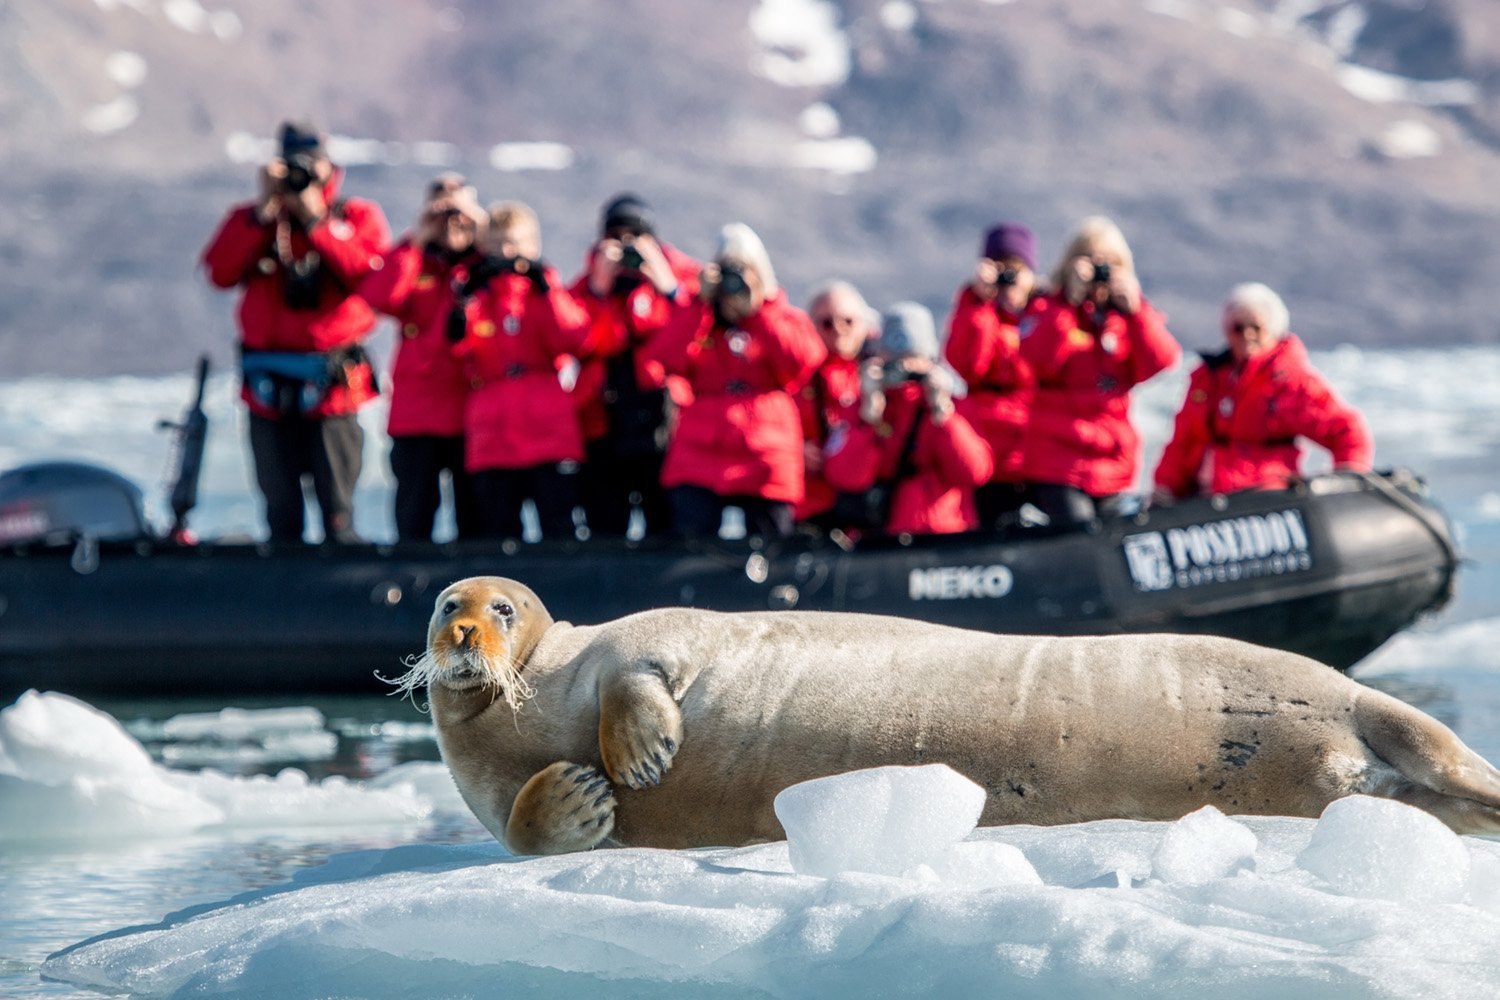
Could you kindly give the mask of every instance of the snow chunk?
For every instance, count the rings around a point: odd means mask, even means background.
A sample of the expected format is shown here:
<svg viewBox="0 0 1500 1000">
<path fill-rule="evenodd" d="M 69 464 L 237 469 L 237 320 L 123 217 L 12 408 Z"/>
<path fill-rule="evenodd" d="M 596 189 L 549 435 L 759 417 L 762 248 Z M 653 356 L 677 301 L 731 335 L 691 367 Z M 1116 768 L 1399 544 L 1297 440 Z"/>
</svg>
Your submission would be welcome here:
<svg viewBox="0 0 1500 1000">
<path fill-rule="evenodd" d="M 750 29 L 763 49 L 754 62 L 755 71 L 776 83 L 790 87 L 815 87 L 838 86 L 848 81 L 851 61 L 850 43 L 846 34 L 838 28 L 839 9 L 827 0 L 762 0 L 750 14 Z"/>
<path fill-rule="evenodd" d="M 1043 880 L 1021 849 L 1011 844 L 989 841 L 965 841 L 956 844 L 932 860 L 905 873 L 906 877 L 936 882 L 970 891 L 1016 886 L 1040 886 Z"/>
<path fill-rule="evenodd" d="M 29 691 L 0 713 L 0 843 L 70 839 L 99 839 L 115 842 L 131 837 L 172 835 L 216 829 L 314 828 L 423 822 L 438 812 L 461 817 L 466 814 L 442 765 L 433 763 L 393 770 L 384 783 L 367 787 L 335 775 L 315 784 L 301 770 L 287 769 L 275 776 L 233 777 L 210 771 L 194 773 L 165 768 L 153 762 L 143 746 L 111 717 L 70 696 Z"/>
<path fill-rule="evenodd" d="M 880 767 L 803 782 L 783 790 L 774 801 L 775 813 L 787 832 L 790 861 L 796 872 L 827 877 L 849 871 L 895 875 L 933 859 L 974 830 L 985 801 L 984 789 L 945 764 L 911 767 Z"/>
<path fill-rule="evenodd" d="M 1436 130 L 1426 123 L 1418 120 L 1404 120 L 1392 124 L 1376 142 L 1376 148 L 1387 157 L 1394 159 L 1417 158 L 1436 156 L 1441 150 L 1441 140 Z"/>
<path fill-rule="evenodd" d="M 1337 893 L 1358 898 L 1437 903 L 1455 902 L 1464 899 L 1470 870 L 1470 855 L 1461 838 L 1430 814 L 1395 801 L 1364 796 L 1355 796 L 1334 801 L 1325 809 L 1314 830 L 1309 846 L 1297 857 L 1298 865 L 1326 882 Z"/>
<path fill-rule="evenodd" d="M 566 145 L 553 142 L 510 142 L 494 145 L 489 152 L 489 162 L 495 169 L 508 172 L 528 170 L 565 170 L 573 165 L 575 157 L 574 151 Z"/>
<path fill-rule="evenodd" d="M 1473 105 L 1478 101 L 1480 94 L 1478 85 L 1471 81 L 1463 79 L 1420 81 L 1352 64 L 1339 66 L 1337 73 L 1338 82 L 1350 93 L 1371 103 L 1408 103 L 1431 107 L 1452 107 Z"/>
<path fill-rule="evenodd" d="M 1153 873 L 1164 882 L 1181 885 L 1199 885 L 1228 876 L 1253 865 L 1258 843 L 1254 833 L 1240 823 L 1230 819 L 1214 806 L 1206 806 L 1170 825 L 1153 858 Z"/>
<path fill-rule="evenodd" d="M 147 74 L 147 62 L 142 56 L 134 52 L 122 50 L 110 54 L 105 61 L 105 69 L 110 79 L 122 87 L 129 88 L 138 87 L 144 80 Z"/>
<path fill-rule="evenodd" d="M 138 103 L 135 98 L 129 95 L 123 95 L 107 103 L 95 106 L 84 113 L 82 123 L 85 129 L 96 134 L 105 135 L 119 131 L 134 123 L 139 116 L 140 111 Z"/>
</svg>

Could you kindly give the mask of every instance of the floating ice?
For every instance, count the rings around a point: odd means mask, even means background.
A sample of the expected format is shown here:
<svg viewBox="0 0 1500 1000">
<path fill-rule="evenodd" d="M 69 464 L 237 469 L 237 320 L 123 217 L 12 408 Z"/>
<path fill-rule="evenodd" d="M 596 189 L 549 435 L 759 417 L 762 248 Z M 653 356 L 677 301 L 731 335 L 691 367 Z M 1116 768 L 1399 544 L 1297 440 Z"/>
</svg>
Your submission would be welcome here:
<svg viewBox="0 0 1500 1000">
<path fill-rule="evenodd" d="M 838 112 L 825 102 L 816 102 L 803 109 L 798 118 L 799 127 L 807 136 L 817 139 L 828 139 L 837 135 L 841 126 Z"/>
<path fill-rule="evenodd" d="M 225 829 L 286 829 L 420 823 L 437 814 L 463 816 L 466 812 L 443 765 L 434 763 L 409 764 L 392 770 L 377 784 L 366 786 L 335 775 L 313 783 L 303 771 L 289 768 L 275 776 L 233 777 L 211 771 L 196 773 L 174 770 L 154 763 L 142 745 L 109 716 L 69 696 L 29 691 L 0 713 L 0 844 L 68 839 L 104 841 Z"/>
<path fill-rule="evenodd" d="M 750 14 L 750 27 L 762 50 L 754 64 L 755 71 L 778 84 L 791 87 L 817 87 L 840 86 L 848 80 L 851 62 L 850 45 L 847 35 L 838 26 L 840 9 L 826 0 L 763 0 Z"/>
<path fill-rule="evenodd" d="M 916 767 L 882 767 L 807 781 L 784 789 L 774 800 L 774 810 L 787 834 L 792 867 L 799 873 L 826 876 L 851 871 L 894 875 L 935 858 L 974 829 L 985 802 L 984 789 L 944 764 L 935 764 Z"/>
<path fill-rule="evenodd" d="M 1326 807 L 1307 848 L 1298 857 L 1298 864 L 1327 883 L 1335 892 L 1354 897 L 1421 903 L 1445 903 L 1461 901 L 1467 893 L 1470 870 L 1469 852 L 1463 841 L 1431 814 L 1391 800 L 1357 796 L 1339 800 Z"/>
<path fill-rule="evenodd" d="M 1338 68 L 1337 81 L 1350 93 L 1366 101 L 1379 104 L 1396 103 L 1408 103 L 1432 107 L 1457 107 L 1473 105 L 1479 100 L 1480 88 L 1473 81 L 1462 79 L 1424 81 L 1411 79 L 1353 64 L 1347 64 Z"/>
<path fill-rule="evenodd" d="M 105 135 L 119 131 L 134 123 L 141 111 L 135 97 L 128 95 L 122 95 L 107 103 L 96 105 L 84 113 L 82 120 L 83 127 L 94 134 Z"/>
<path fill-rule="evenodd" d="M 147 64 L 145 59 L 136 52 L 121 50 L 110 54 L 105 61 L 105 70 L 109 77 L 120 86 L 127 88 L 137 87 L 143 82 L 147 74 Z"/>
<path fill-rule="evenodd" d="M 1385 130 L 1376 142 L 1376 148 L 1387 157 L 1394 159 L 1423 158 L 1438 155 L 1442 147 L 1441 137 L 1433 127 L 1422 121 L 1409 119 L 1394 123 Z"/>
<path fill-rule="evenodd" d="M 1240 823 L 1230 819 L 1213 806 L 1206 806 L 1169 826 L 1163 839 L 1153 858 L 1153 873 L 1165 882 L 1186 885 L 1201 885 L 1211 880 L 1226 877 L 1252 864 L 1257 846 L 1255 834 Z"/>
<path fill-rule="evenodd" d="M 788 162 L 795 167 L 825 170 L 835 174 L 847 174 L 866 173 L 874 169 L 878 159 L 877 151 L 869 141 L 860 137 L 842 137 L 826 139 L 801 141 L 795 144 L 789 152 Z"/>
<path fill-rule="evenodd" d="M 495 169 L 508 172 L 528 170 L 565 170 L 572 166 L 575 158 L 573 150 L 566 145 L 553 142 L 508 142 L 494 145 L 489 152 L 489 162 Z"/>
<path fill-rule="evenodd" d="M 882 25 L 893 32 L 904 33 L 909 32 L 915 27 L 919 16 L 916 6 L 908 0 L 888 0 L 880 6 L 879 17 Z"/>
</svg>

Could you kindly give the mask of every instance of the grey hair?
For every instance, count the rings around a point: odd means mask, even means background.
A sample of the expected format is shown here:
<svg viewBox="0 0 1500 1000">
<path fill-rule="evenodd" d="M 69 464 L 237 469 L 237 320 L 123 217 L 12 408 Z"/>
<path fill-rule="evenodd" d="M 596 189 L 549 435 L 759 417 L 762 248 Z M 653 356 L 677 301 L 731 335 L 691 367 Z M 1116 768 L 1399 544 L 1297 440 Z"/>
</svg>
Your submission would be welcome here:
<svg viewBox="0 0 1500 1000">
<path fill-rule="evenodd" d="M 760 278 L 763 290 L 769 295 L 778 289 L 775 273 L 764 245 L 752 228 L 743 223 L 730 223 L 721 228 L 715 260 L 733 260 L 748 268 L 755 270 Z"/>
<path fill-rule="evenodd" d="M 808 309 L 810 313 L 818 303 L 835 295 L 849 296 L 854 302 L 856 310 L 864 317 L 867 326 L 873 329 L 879 326 L 880 314 L 867 301 L 857 287 L 847 280 L 836 279 L 825 282 L 817 286 L 808 300 Z"/>
<path fill-rule="evenodd" d="M 1263 332 L 1277 340 L 1285 335 L 1289 328 L 1289 311 L 1281 297 L 1271 287 L 1259 282 L 1240 283 L 1232 288 L 1224 302 L 1223 309 L 1226 317 L 1231 310 L 1241 309 L 1254 312 L 1265 319 L 1268 328 Z"/>
</svg>

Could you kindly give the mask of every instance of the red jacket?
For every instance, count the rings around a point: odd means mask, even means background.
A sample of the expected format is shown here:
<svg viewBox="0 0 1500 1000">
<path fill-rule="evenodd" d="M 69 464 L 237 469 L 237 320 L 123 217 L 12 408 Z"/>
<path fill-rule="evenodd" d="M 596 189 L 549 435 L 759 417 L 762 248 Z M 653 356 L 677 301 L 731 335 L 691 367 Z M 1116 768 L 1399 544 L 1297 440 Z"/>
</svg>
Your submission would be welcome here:
<svg viewBox="0 0 1500 1000">
<path fill-rule="evenodd" d="M 932 423 L 920 383 L 910 383 L 886 391 L 886 407 L 882 424 L 875 428 L 860 420 L 849 425 L 843 440 L 830 444 L 824 471 L 835 488 L 845 492 L 862 492 L 897 475 L 915 421 L 921 420 L 911 447 L 910 474 L 895 484 L 886 531 L 891 534 L 941 534 L 973 530 L 978 522 L 973 490 L 991 479 L 994 467 L 991 449 L 964 417 L 955 411 L 940 427 Z"/>
<path fill-rule="evenodd" d="M 586 441 L 594 441 L 604 436 L 608 428 L 608 414 L 604 398 L 607 387 L 607 361 L 630 347 L 638 348 L 665 327 L 675 307 L 697 296 L 701 264 L 667 243 L 659 244 L 680 284 L 675 299 L 668 300 L 647 280 L 628 292 L 596 297 L 589 287 L 588 278 L 593 259 L 591 250 L 583 270 L 571 286 L 573 294 L 589 313 L 590 325 L 578 376 L 572 391 Z M 640 389 L 670 388 L 673 399 L 683 406 L 692 398 L 678 385 L 669 385 L 661 363 L 644 359 L 638 350 L 635 359 L 635 376 Z"/>
<path fill-rule="evenodd" d="M 320 255 L 327 278 L 322 282 L 318 308 L 295 311 L 286 304 L 282 268 L 275 246 L 277 225 L 259 223 L 253 202 L 233 207 L 203 251 L 201 259 L 211 283 L 222 289 L 243 286 L 237 317 L 244 350 L 312 354 L 359 343 L 375 325 L 374 311 L 356 292 L 366 275 L 379 266 L 390 235 L 382 212 L 375 203 L 358 199 L 337 200 L 338 176 L 327 187 L 330 202 L 339 205 L 308 232 L 289 226 L 291 255 L 299 260 L 312 250 Z M 314 417 L 349 414 L 376 395 L 373 372 L 366 362 L 344 366 L 342 384 L 333 384 L 320 403 L 307 412 Z M 273 419 L 278 413 L 255 399 L 247 385 L 241 393 L 253 412 Z"/>
<path fill-rule="evenodd" d="M 804 439 L 825 450 L 831 440 L 846 433 L 837 429 L 858 423 L 861 401 L 860 360 L 830 355 L 799 392 L 797 397 Z M 808 469 L 805 474 L 805 494 L 795 514 L 797 520 L 807 520 L 831 509 L 836 505 L 838 492 L 827 480 L 824 472 Z"/>
<path fill-rule="evenodd" d="M 1374 449 L 1367 426 L 1358 411 L 1341 401 L 1309 363 L 1305 350 L 1298 337 L 1288 334 L 1265 352 L 1249 359 L 1237 368 L 1227 352 L 1205 358 L 1190 378 L 1187 396 L 1176 418 L 1174 432 L 1155 471 L 1155 483 L 1179 497 L 1201 492 L 1222 493 L 1254 488 L 1281 488 L 1297 476 L 1300 451 L 1294 439 L 1302 436 L 1329 450 L 1336 465 L 1368 471 Z"/>
<path fill-rule="evenodd" d="M 388 432 L 391 436 L 462 436 L 464 429 L 464 414 L 470 380 L 446 335 L 448 319 L 454 302 L 454 284 L 463 282 L 477 257 L 469 254 L 455 261 L 441 253 L 414 245 L 409 236 L 385 254 L 383 267 L 371 273 L 361 288 L 361 295 L 378 310 L 394 317 L 399 325 L 391 378 Z"/>
<path fill-rule="evenodd" d="M 1023 443 L 1035 384 L 1034 374 L 1021 352 L 1019 328 L 1025 317 L 1035 315 L 1040 299 L 1034 299 L 1020 318 L 1001 311 L 994 303 L 984 302 L 967 285 L 957 294 L 944 350 L 945 358 L 968 386 L 968 395 L 957 402 L 958 410 L 990 446 L 995 461 L 994 481 L 1015 482 L 1022 480 Z"/>
<path fill-rule="evenodd" d="M 1134 316 L 1112 311 L 1106 318 L 1102 333 L 1095 334 L 1081 310 L 1056 294 L 1039 300 L 1034 311 L 1021 324 L 1021 355 L 1034 374 L 1036 385 L 1023 451 L 1022 474 L 1025 481 L 1072 486 L 1098 498 L 1131 488 L 1140 458 L 1140 438 L 1129 417 L 1129 389 L 1177 362 L 1180 348 L 1166 328 L 1163 315 L 1144 299 Z"/>
<path fill-rule="evenodd" d="M 528 277 L 512 273 L 498 275 L 468 303 L 469 330 L 457 349 L 471 380 L 465 423 L 466 468 L 470 471 L 523 468 L 584 458 L 583 442 L 571 398 L 558 379 L 558 367 L 565 356 L 579 353 L 588 329 L 588 314 L 560 283 L 555 270 L 547 268 L 550 289 L 544 294 L 536 290 Z"/>
<path fill-rule="evenodd" d="M 822 362 L 826 351 L 805 312 L 789 304 L 779 290 L 740 328 L 727 330 L 717 325 L 711 308 L 696 300 L 678 310 L 666 328 L 645 347 L 647 357 L 660 363 L 668 374 L 684 376 L 693 391 L 693 401 L 683 409 L 663 466 L 663 486 L 698 485 L 724 496 L 743 495 L 796 504 L 803 497 L 803 435 L 794 395 Z"/>
</svg>

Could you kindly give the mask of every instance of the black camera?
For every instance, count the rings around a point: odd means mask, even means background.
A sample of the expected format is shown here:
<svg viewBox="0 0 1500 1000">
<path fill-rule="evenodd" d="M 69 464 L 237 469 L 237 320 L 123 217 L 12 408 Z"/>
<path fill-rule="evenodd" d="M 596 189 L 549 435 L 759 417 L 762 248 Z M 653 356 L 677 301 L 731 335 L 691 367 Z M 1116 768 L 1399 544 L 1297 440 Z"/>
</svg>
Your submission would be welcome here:
<svg viewBox="0 0 1500 1000">
<path fill-rule="evenodd" d="M 643 267 L 643 256 L 635 246 L 626 243 L 623 247 L 619 265 L 623 270 L 638 271 Z"/>
<path fill-rule="evenodd" d="M 300 193 L 312 185 L 317 177 L 317 158 L 305 152 L 299 152 L 284 156 L 286 171 L 283 185 L 286 190 L 293 193 Z"/>
<path fill-rule="evenodd" d="M 996 278 L 996 285 L 1002 287 L 1008 287 L 1016 285 L 1019 279 L 1019 273 L 1017 269 L 1012 267 L 1007 267 L 999 271 Z"/>
<path fill-rule="evenodd" d="M 1097 261 L 1093 263 L 1091 282 L 1095 284 L 1107 284 L 1111 281 L 1112 271 L 1111 264 L 1107 261 Z"/>
<path fill-rule="evenodd" d="M 732 297 L 744 295 L 749 292 L 749 286 L 746 280 L 743 269 L 737 264 L 720 264 L 720 275 L 717 293 L 718 297 Z"/>
<path fill-rule="evenodd" d="M 909 382 L 921 381 L 926 375 L 922 372 L 910 370 L 904 363 L 898 360 L 885 362 L 882 368 L 881 377 L 881 383 L 883 388 L 894 388 Z"/>
</svg>

